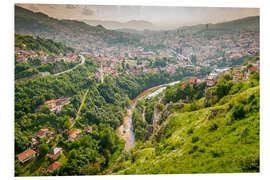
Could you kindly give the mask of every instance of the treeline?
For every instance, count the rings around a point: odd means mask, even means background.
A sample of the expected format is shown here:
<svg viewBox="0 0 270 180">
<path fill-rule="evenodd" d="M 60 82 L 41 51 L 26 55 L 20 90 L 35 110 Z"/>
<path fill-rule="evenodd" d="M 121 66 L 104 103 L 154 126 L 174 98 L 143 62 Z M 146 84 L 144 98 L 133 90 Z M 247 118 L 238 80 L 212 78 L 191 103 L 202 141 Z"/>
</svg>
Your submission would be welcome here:
<svg viewBox="0 0 270 180">
<path fill-rule="evenodd" d="M 166 104 L 170 102 L 176 102 L 180 100 L 183 101 L 189 102 L 193 100 L 197 100 L 203 97 L 206 87 L 206 83 L 194 84 L 195 85 L 189 84 L 183 85 L 180 83 L 173 87 L 168 87 L 165 92 L 165 96 L 164 96 L 163 100 Z"/>
<path fill-rule="evenodd" d="M 160 71 L 159 73 L 152 73 L 135 76 L 123 75 L 120 76 L 115 79 L 116 82 L 118 87 L 126 91 L 126 92 L 130 99 L 134 99 L 138 94 L 144 90 L 154 86 L 178 80 L 180 80 L 188 76 L 195 76 L 197 77 L 206 75 L 206 74 L 211 71 L 207 68 L 201 68 L 199 72 L 195 72 L 193 67 L 187 67 L 185 68 L 179 67 L 173 75 L 169 73 L 164 71 Z"/>
<path fill-rule="evenodd" d="M 178 61 L 174 58 L 164 57 L 162 58 L 156 58 L 156 60 L 155 61 L 149 60 L 149 63 L 145 66 L 148 68 L 164 67 L 168 65 L 169 64 L 176 64 L 177 62 Z"/>
</svg>

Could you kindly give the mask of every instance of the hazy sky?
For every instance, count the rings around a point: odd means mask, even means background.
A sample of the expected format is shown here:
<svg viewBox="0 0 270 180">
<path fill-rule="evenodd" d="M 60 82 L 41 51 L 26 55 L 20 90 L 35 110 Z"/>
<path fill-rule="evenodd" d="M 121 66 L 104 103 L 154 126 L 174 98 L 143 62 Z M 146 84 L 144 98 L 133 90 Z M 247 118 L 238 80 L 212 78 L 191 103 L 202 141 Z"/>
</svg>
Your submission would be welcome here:
<svg viewBox="0 0 270 180">
<path fill-rule="evenodd" d="M 73 5 L 39 4 L 19 4 L 19 6 L 29 9 L 35 12 L 39 11 L 56 18 L 61 19 L 93 20 L 103 20 L 118 21 L 123 22 L 133 20 L 144 20 L 149 21 L 157 25 L 172 26 L 178 27 L 184 25 L 196 24 L 205 23 L 214 23 L 226 21 L 251 16 L 257 16 L 261 13 L 258 8 L 226 8 L 184 7 L 169 7 L 147 6 L 120 6 L 112 5 L 114 6 L 94 5 Z"/>
</svg>

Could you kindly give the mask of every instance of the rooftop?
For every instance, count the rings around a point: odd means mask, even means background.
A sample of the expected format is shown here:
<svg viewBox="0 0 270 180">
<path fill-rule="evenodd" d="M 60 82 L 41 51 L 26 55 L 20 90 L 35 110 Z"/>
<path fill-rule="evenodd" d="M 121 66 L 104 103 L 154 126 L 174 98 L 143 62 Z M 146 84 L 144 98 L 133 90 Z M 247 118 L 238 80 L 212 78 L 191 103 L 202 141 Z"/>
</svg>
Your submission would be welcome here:
<svg viewBox="0 0 270 180">
<path fill-rule="evenodd" d="M 63 165 L 61 164 L 63 163 L 57 162 L 55 162 L 49 166 L 48 169 L 50 171 L 54 171 Z"/>
<path fill-rule="evenodd" d="M 29 157 L 37 153 L 33 150 L 29 148 L 28 150 L 27 148 L 27 150 L 23 152 L 18 155 L 18 158 L 23 161 Z"/>
</svg>

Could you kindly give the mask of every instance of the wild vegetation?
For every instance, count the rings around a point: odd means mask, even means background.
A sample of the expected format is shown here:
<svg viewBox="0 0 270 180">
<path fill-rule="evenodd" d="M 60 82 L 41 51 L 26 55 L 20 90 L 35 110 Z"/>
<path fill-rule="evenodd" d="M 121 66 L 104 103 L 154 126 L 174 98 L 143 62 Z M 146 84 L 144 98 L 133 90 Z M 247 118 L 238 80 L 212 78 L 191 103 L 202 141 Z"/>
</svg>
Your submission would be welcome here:
<svg viewBox="0 0 270 180">
<path fill-rule="evenodd" d="M 249 172 L 259 172 L 260 168 L 259 133 L 259 109 L 260 98 L 259 77 L 259 73 L 254 73 L 250 79 L 242 82 L 234 82 L 229 79 L 220 79 L 217 85 L 207 89 L 206 95 L 203 96 L 192 93 L 191 89 L 199 88 L 191 85 L 186 85 L 182 89 L 180 83 L 167 89 L 160 103 L 158 103 L 158 98 L 153 99 L 149 102 L 143 102 L 139 103 L 134 111 L 133 122 L 135 129 L 135 135 L 138 140 L 134 149 L 129 153 L 122 156 L 113 170 L 113 174 L 168 174 L 191 173 L 216 173 Z M 157 125 L 161 128 L 156 134 L 148 135 L 148 140 L 145 134 L 153 132 L 149 126 L 155 126 L 152 121 L 142 121 L 142 108 L 158 109 L 161 115 Z M 187 96 L 175 96 L 178 92 Z M 151 120 L 154 114 L 150 113 Z M 150 115 L 145 114 L 145 119 Z M 200 94 L 198 89 L 196 92 Z M 205 85 L 200 84 L 201 87 Z"/>
<path fill-rule="evenodd" d="M 136 97 L 144 90 L 157 85 L 185 77 L 187 72 L 183 69 L 182 73 L 173 76 L 168 73 L 164 72 L 149 74 L 138 76 L 130 76 L 122 74 L 115 78 L 108 76 L 105 77 L 104 83 L 100 84 L 99 80 L 87 78 L 96 70 L 96 63 L 93 59 L 86 58 L 85 64 L 70 72 L 57 76 L 46 76 L 24 82 L 16 83 L 15 88 L 15 154 L 19 153 L 31 146 L 31 138 L 36 134 L 39 129 L 48 128 L 56 134 L 60 135 L 59 139 L 54 138 L 58 145 L 64 149 L 65 163 L 58 174 L 64 175 L 87 174 L 99 174 L 108 167 L 119 156 L 123 149 L 123 142 L 116 134 L 116 130 L 122 123 L 123 116 L 125 115 L 125 109 L 128 105 L 130 100 Z M 79 116 L 73 128 L 77 128 L 82 129 L 87 126 L 93 126 L 97 129 L 90 134 L 77 139 L 70 144 L 67 139 L 67 131 L 71 125 L 69 121 L 69 117 L 75 118 L 78 110 L 81 105 L 83 94 L 89 89 L 87 94 Z M 18 161 L 16 164 L 16 175 L 20 176 L 25 175 L 40 175 L 39 168 L 48 166 L 48 161 L 45 156 L 44 158 L 38 158 L 32 163 L 26 167 L 22 167 Z M 70 97 L 70 103 L 63 106 L 60 112 L 51 111 L 45 106 L 37 111 L 38 107 L 48 100 L 60 98 L 58 97 Z M 79 144 L 88 140 L 90 144 L 81 145 Z M 54 143 L 50 143 L 47 148 L 52 148 Z M 71 144 L 77 143 L 76 146 Z M 88 153 L 89 148 L 92 150 Z"/>
<path fill-rule="evenodd" d="M 32 50 L 37 52 L 42 51 L 47 54 L 60 54 L 60 53 L 64 54 L 68 51 L 73 52 L 75 51 L 74 48 L 68 47 L 59 42 L 54 41 L 50 39 L 40 38 L 38 35 L 35 39 L 33 36 L 27 35 L 23 35 L 15 34 L 15 47 L 20 48 L 27 50 Z"/>
<path fill-rule="evenodd" d="M 259 63 L 254 68 L 250 61 L 259 62 L 259 57 L 249 59 L 245 56 L 235 56 L 235 52 L 241 45 L 245 53 L 253 56 L 258 54 L 258 17 L 251 17 L 222 24 L 206 24 L 180 28 L 168 31 L 146 31 L 138 33 L 132 33 L 109 30 L 100 25 L 92 26 L 73 20 L 58 20 L 41 13 L 35 13 L 15 5 L 15 32 L 32 35 L 15 35 L 15 50 L 32 51 L 39 55 L 54 56 L 80 52 L 85 55 L 85 62 L 70 71 L 56 76 L 52 74 L 70 69 L 79 64 L 80 56 L 76 56 L 73 61 L 61 60 L 50 62 L 28 56 L 15 61 L 15 148 L 15 176 L 84 175 L 119 174 L 217 173 L 260 172 L 259 134 L 260 114 L 260 79 L 259 70 L 249 72 L 251 68 L 259 69 Z M 136 97 L 146 90 L 159 85 L 163 85 L 167 89 L 152 98 L 143 98 L 137 101 L 132 113 L 132 122 L 136 142 L 135 147 L 128 152 L 124 151 L 125 141 L 120 138 L 118 131 L 129 108 Z M 235 66 L 242 63 L 246 66 L 238 71 L 239 79 L 235 71 L 218 79 L 205 79 L 215 67 Z M 39 154 L 34 159 L 24 163 L 20 162 L 18 156 L 29 147 Z M 46 155 L 56 147 L 62 148 L 63 152 L 58 160 L 52 160 Z M 48 129 L 51 133 L 49 137 L 38 138 L 37 132 L 42 129 Z M 53 162 L 59 162 L 63 165 L 53 172 L 46 171 Z M 53 75 L 40 76 L 22 81 L 18 79 L 34 76 L 43 72 L 49 72 Z M 82 133 L 74 139 L 70 140 L 70 131 L 80 130 Z M 126 58 L 134 50 L 140 57 Z M 63 98 L 69 101 L 60 106 L 57 100 Z M 201 60 L 190 52 L 202 52 Z M 183 47 L 190 55 L 190 60 L 183 55 Z M 163 84 L 174 81 L 181 81 L 173 86 Z M 110 53 L 109 57 L 101 57 L 100 52 Z M 233 39 L 241 35 L 242 44 Z M 218 41 L 218 47 L 214 48 L 210 42 Z M 48 102 L 55 102 L 56 108 L 50 106 Z M 227 40 L 227 46 L 218 38 Z M 121 48 L 132 49 L 129 51 L 121 51 Z M 191 42 L 196 44 L 198 48 L 192 47 Z M 101 71 L 101 62 L 106 59 Z M 188 80 L 198 78 L 200 82 Z M 147 55 L 154 54 L 155 60 Z M 200 43 L 206 44 L 201 50 Z M 230 53 L 225 54 L 226 47 Z M 90 133 L 85 129 L 91 128 Z M 214 82 L 210 86 L 207 82 Z M 103 69 L 107 69 L 102 75 Z M 34 143 L 37 138 L 38 144 Z"/>
</svg>

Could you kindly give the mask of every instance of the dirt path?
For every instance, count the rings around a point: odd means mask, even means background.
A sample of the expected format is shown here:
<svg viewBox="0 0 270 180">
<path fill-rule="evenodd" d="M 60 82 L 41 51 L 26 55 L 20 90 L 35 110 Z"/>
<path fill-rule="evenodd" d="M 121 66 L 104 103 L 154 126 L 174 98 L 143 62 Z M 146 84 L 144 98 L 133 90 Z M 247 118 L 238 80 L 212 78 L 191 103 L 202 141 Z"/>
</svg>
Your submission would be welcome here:
<svg viewBox="0 0 270 180">
<path fill-rule="evenodd" d="M 89 89 L 87 89 L 83 96 L 83 98 L 81 102 L 81 104 L 76 114 L 76 115 L 75 119 L 73 123 L 70 127 L 70 129 L 74 126 L 77 120 L 79 119 L 81 110 L 83 106 L 87 95 L 89 91 Z"/>
</svg>

